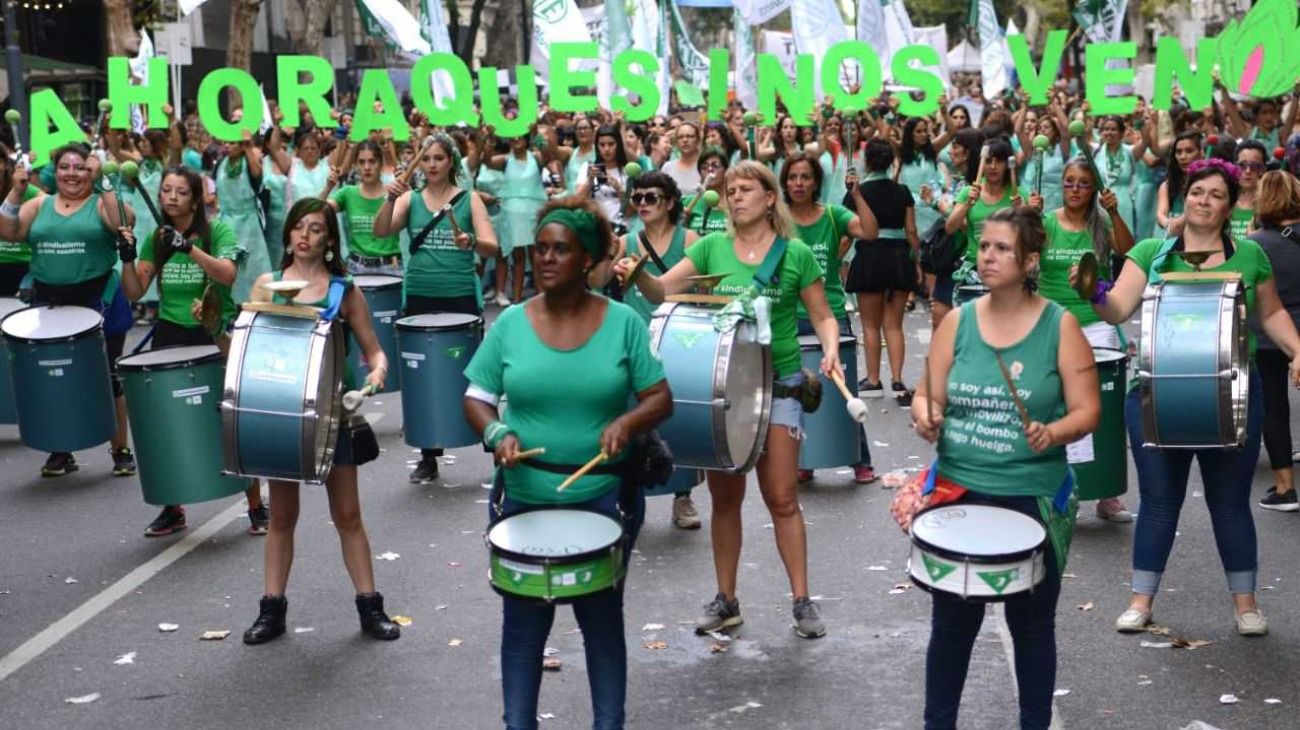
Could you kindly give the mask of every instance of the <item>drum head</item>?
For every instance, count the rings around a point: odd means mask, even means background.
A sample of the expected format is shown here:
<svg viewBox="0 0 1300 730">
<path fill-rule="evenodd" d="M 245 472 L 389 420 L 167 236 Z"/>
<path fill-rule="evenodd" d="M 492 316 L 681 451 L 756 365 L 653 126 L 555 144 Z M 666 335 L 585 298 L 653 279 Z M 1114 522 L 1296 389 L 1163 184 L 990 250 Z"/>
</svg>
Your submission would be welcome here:
<svg viewBox="0 0 1300 730">
<path fill-rule="evenodd" d="M 608 548 L 622 539 L 623 529 L 615 519 L 592 511 L 560 509 L 543 509 L 518 514 L 502 519 L 489 529 L 487 537 L 491 545 L 502 550 L 519 555 L 538 558 L 554 558 L 579 555 Z"/>
<path fill-rule="evenodd" d="M 87 333 L 100 327 L 103 320 L 99 313 L 89 308 L 73 306 L 61 306 L 57 307 L 37 306 L 18 310 L 5 318 L 0 328 L 5 335 L 21 340 L 40 341 L 66 339 Z"/>
<path fill-rule="evenodd" d="M 798 337 L 800 347 L 802 351 L 821 351 L 821 346 L 820 339 L 815 335 L 802 335 Z M 840 335 L 839 342 L 839 346 L 842 351 L 847 347 L 856 347 L 857 341 L 856 337 L 851 335 Z"/>
<path fill-rule="evenodd" d="M 17 298 L 0 298 L 0 320 L 2 320 L 10 314 L 26 307 L 27 305 Z"/>
<path fill-rule="evenodd" d="M 369 275 L 358 275 L 353 277 L 354 284 L 364 290 L 370 290 L 400 287 L 403 281 L 400 277 L 389 275 Z"/>
<path fill-rule="evenodd" d="M 119 368 L 130 370 L 157 370 L 173 368 L 186 368 L 198 363 L 221 359 L 221 352 L 216 346 L 200 345 L 196 346 L 183 346 L 159 348 L 118 359 Z"/>
<path fill-rule="evenodd" d="M 415 315 L 401 318 L 395 323 L 398 329 L 426 331 L 440 331 L 465 329 L 481 325 L 483 321 L 481 316 L 461 313 L 439 313 Z"/>
<path fill-rule="evenodd" d="M 985 505 L 949 505 L 929 510 L 918 515 L 912 526 L 913 537 L 948 553 L 976 558 L 993 558 L 1018 554 L 1033 550 L 1042 544 L 1046 537 L 1046 529 L 1036 520 L 1015 510 Z"/>
<path fill-rule="evenodd" d="M 1127 359 L 1127 354 L 1123 351 L 1111 348 L 1093 347 L 1093 353 L 1095 362 L 1099 365 L 1117 363 Z"/>
</svg>

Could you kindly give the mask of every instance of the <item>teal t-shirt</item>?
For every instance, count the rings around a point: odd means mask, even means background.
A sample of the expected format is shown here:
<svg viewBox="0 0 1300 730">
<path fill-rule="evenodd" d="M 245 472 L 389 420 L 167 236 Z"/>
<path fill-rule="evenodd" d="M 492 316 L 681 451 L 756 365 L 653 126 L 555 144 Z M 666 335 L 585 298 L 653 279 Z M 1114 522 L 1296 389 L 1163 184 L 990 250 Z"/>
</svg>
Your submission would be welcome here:
<svg viewBox="0 0 1300 730">
<path fill-rule="evenodd" d="M 586 343 L 572 350 L 556 350 L 540 340 L 529 320 L 525 304 L 511 306 L 501 313 L 464 371 L 470 384 L 509 401 L 503 420 L 515 433 L 523 449 L 545 446 L 547 463 L 581 465 L 600 452 L 599 437 L 608 424 L 626 412 L 630 398 L 666 379 L 664 368 L 650 348 L 649 332 L 643 320 L 630 308 L 616 301 L 608 301 L 603 322 Z M 504 470 L 504 486 L 509 497 L 528 504 L 571 504 L 595 499 L 619 486 L 618 475 L 586 475 L 560 493 L 556 488 L 567 476 L 529 467 L 526 461 L 515 468 Z M 625 459 L 627 449 L 613 461 Z"/>
<path fill-rule="evenodd" d="M 685 242 L 687 231 L 679 225 L 674 230 L 668 249 L 659 258 L 666 269 L 660 270 L 653 257 L 646 265 L 646 271 L 655 276 L 660 276 L 685 258 Z M 624 291 L 624 302 L 641 316 L 647 324 L 652 319 L 656 306 L 647 300 L 638 287 L 633 286 Z M 633 218 L 627 234 L 626 243 L 627 255 L 645 255 L 639 234 L 644 228 L 639 218 Z"/>
<path fill-rule="evenodd" d="M 841 261 L 839 253 L 840 239 L 848 234 L 848 227 L 855 215 L 845 207 L 829 203 L 820 218 L 810 226 L 795 225 L 798 237 L 807 244 L 812 251 L 825 276 L 825 292 L 830 309 L 837 320 L 845 318 L 845 294 L 839 272 Z M 801 301 L 798 306 L 798 318 L 808 320 L 808 314 Z"/>
<path fill-rule="evenodd" d="M 51 194 L 45 197 L 29 229 L 28 240 L 32 253 L 31 273 L 34 279 L 46 284 L 63 285 L 85 282 L 104 275 L 113 269 L 118 259 L 115 235 L 104 223 L 98 212 L 99 194 L 95 193 L 76 211 L 66 217 L 55 210 L 55 195 Z"/>
<path fill-rule="evenodd" d="M 1095 252 L 1094 242 L 1088 228 L 1078 231 L 1068 231 L 1060 224 L 1056 212 L 1052 211 L 1042 216 L 1047 236 L 1046 246 L 1041 258 L 1039 286 L 1043 296 L 1063 306 L 1078 319 L 1081 326 L 1087 326 L 1099 322 L 1101 318 L 1087 301 L 1083 300 L 1069 284 L 1069 271 L 1086 252 Z M 1110 278 L 1104 274 L 1109 270 L 1109 260 L 1103 260 L 1098 264 L 1104 278 Z"/>
<path fill-rule="evenodd" d="M 159 284 L 159 319 L 188 328 L 201 326 L 191 313 L 192 300 L 201 298 L 209 280 L 200 266 L 188 254 L 173 252 L 157 277 Z M 211 222 L 208 251 L 215 257 L 240 262 L 247 253 L 227 223 L 219 219 Z M 238 310 L 229 287 L 213 283 L 222 303 L 222 323 L 232 321 Z M 139 261 L 156 264 L 155 248 L 156 230 L 147 236 L 139 251 Z M 200 239 L 196 235 L 190 239 L 195 247 L 200 247 Z"/>
<path fill-rule="evenodd" d="M 462 250 L 454 243 L 450 219 L 444 217 L 423 240 L 422 245 L 407 259 L 405 292 L 419 296 L 445 298 L 481 294 L 475 268 L 475 258 L 473 248 Z M 420 191 L 411 193 L 407 229 L 413 241 L 432 217 Z M 471 206 L 472 193 L 466 193 L 453 207 L 452 214 L 463 231 L 473 233 Z"/>
<path fill-rule="evenodd" d="M 1248 317 L 1255 317 L 1256 308 L 1256 288 L 1258 284 L 1269 280 L 1273 274 L 1271 264 L 1266 253 L 1260 245 L 1251 239 L 1233 239 L 1234 251 L 1232 256 L 1218 266 L 1202 269 L 1203 272 L 1240 272 L 1245 290 L 1245 300 Z M 1164 239 L 1150 238 L 1139 243 L 1126 254 L 1142 271 L 1149 272 Z M 1196 270 L 1180 256 L 1168 255 L 1165 260 L 1161 272 L 1191 272 Z M 1256 348 L 1256 337 L 1252 329 L 1249 333 L 1249 355 L 1253 363 Z"/>
<path fill-rule="evenodd" d="M 764 288 L 762 294 L 771 300 L 771 346 L 774 368 L 779 379 L 799 372 L 801 360 L 797 331 L 797 314 L 801 291 L 823 278 L 823 272 L 811 249 L 799 239 L 790 240 L 774 281 Z M 736 296 L 750 289 L 762 262 L 744 263 L 735 255 L 732 236 L 716 233 L 703 237 L 685 251 L 699 274 L 717 274 L 725 276 L 713 290 L 717 295 Z"/>
<path fill-rule="evenodd" d="M 376 198 L 369 198 L 363 195 L 359 186 L 349 185 L 332 192 L 331 197 L 347 220 L 347 236 L 349 251 L 361 256 L 372 257 L 385 257 L 400 254 L 400 240 L 398 235 L 380 237 L 374 236 L 374 220 L 386 200 L 383 194 Z"/>
<path fill-rule="evenodd" d="M 979 331 L 976 300 L 961 306 L 954 346 L 954 359 L 947 381 L 947 403 L 938 448 L 938 474 L 970 489 L 997 496 L 1053 496 L 1064 481 L 1068 468 L 1065 447 L 1057 445 L 1036 454 L 1028 444 L 1015 402 L 1008 390 L 993 348 L 986 343 Z M 1049 300 L 1031 331 L 1016 344 L 998 351 L 1032 420 L 1047 424 L 1064 416 L 1066 409 L 1058 363 L 1060 320 L 1065 309 Z"/>
</svg>

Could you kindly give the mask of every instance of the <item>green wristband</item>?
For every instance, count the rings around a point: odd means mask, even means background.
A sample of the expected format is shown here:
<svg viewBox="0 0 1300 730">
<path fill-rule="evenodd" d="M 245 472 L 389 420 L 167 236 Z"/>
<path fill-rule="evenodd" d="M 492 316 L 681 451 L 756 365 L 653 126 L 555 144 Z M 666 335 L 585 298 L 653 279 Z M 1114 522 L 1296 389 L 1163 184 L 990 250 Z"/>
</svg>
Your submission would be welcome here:
<svg viewBox="0 0 1300 730">
<path fill-rule="evenodd" d="M 503 422 L 498 420 L 488 424 L 483 433 L 483 442 L 485 446 L 494 451 L 503 439 L 514 432 L 508 425 Z"/>
</svg>

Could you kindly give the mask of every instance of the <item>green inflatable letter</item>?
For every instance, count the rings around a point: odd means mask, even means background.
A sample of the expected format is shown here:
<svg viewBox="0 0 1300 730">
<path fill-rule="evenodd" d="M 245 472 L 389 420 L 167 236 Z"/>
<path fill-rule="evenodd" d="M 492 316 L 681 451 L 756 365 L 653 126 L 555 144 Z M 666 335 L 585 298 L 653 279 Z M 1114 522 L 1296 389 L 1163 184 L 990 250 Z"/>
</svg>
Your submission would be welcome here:
<svg viewBox="0 0 1300 730">
<path fill-rule="evenodd" d="M 392 129 L 394 141 L 403 142 L 408 140 L 410 130 L 386 70 L 382 69 L 368 69 L 364 73 L 358 95 L 349 139 L 354 142 L 364 141 L 373 130 Z M 375 111 L 376 101 L 383 111 Z"/>
<path fill-rule="evenodd" d="M 532 124 L 537 120 L 539 107 L 534 68 L 530 65 L 516 66 L 518 82 L 518 115 L 513 119 L 508 119 L 504 116 L 501 105 L 502 96 L 498 93 L 488 93 L 484 90 L 499 90 L 498 71 L 495 67 L 482 67 L 479 72 L 479 82 L 482 100 L 482 116 L 484 124 L 493 126 L 499 137 L 518 137 L 527 135 Z"/>
<path fill-rule="evenodd" d="M 823 93 L 834 96 L 834 108 L 843 111 L 857 111 L 867 108 L 869 99 L 880 95 L 883 83 L 879 56 L 871 46 L 864 42 L 850 39 L 833 45 L 824 56 L 820 72 L 820 76 Z M 856 60 L 861 70 L 862 81 L 856 94 L 850 92 L 841 85 L 840 74 L 841 68 L 845 60 Z"/>
<path fill-rule="evenodd" d="M 727 98 L 728 84 L 727 79 L 730 62 L 730 52 L 724 48 L 714 48 L 709 51 L 709 78 L 707 94 L 707 120 L 721 120 L 727 105 Z"/>
<path fill-rule="evenodd" d="M 1068 37 L 1066 30 L 1053 30 L 1048 33 L 1045 44 L 1040 67 L 1035 70 L 1026 38 L 1020 34 L 1007 37 L 1008 46 L 1011 52 L 1017 76 L 1023 89 L 1027 92 L 1030 104 L 1041 105 L 1048 103 L 1048 93 L 1057 75 Z"/>
<path fill-rule="evenodd" d="M 149 59 L 148 66 L 149 83 L 142 85 L 132 85 L 129 61 L 126 57 L 115 56 L 108 59 L 108 98 L 113 104 L 109 126 L 114 129 L 128 129 L 131 124 L 131 105 L 142 105 L 148 109 L 146 126 L 152 128 L 167 128 L 169 120 L 162 107 L 168 103 L 168 63 L 166 58 L 156 57 Z"/>
<path fill-rule="evenodd" d="M 758 100 L 758 109 L 765 120 L 775 120 L 776 100 L 779 95 L 797 125 L 810 126 L 814 123 L 809 117 L 814 107 L 814 90 L 813 86 L 815 60 L 810 54 L 799 54 L 796 58 L 796 83 L 792 83 L 780 61 L 774 55 L 764 53 L 757 56 Z"/>
<path fill-rule="evenodd" d="M 619 54 L 614 60 L 612 66 L 612 74 L 615 86 L 626 90 L 627 94 L 614 94 L 610 101 L 613 111 L 624 113 L 629 122 L 643 122 L 652 118 L 659 106 L 661 94 L 656 82 L 660 67 L 659 60 L 652 54 L 645 50 L 631 49 Z M 638 96 L 640 104 L 631 104 L 632 95 Z M 640 74 L 632 70 L 633 65 L 640 66 Z"/>
<path fill-rule="evenodd" d="M 315 56 L 291 55 L 277 57 L 278 105 L 283 114 L 283 126 L 298 128 L 301 124 L 299 103 L 304 101 L 317 127 L 334 128 L 338 122 L 330 116 L 331 107 L 326 98 L 334 84 L 334 71 L 327 59 Z M 304 71 L 310 80 L 302 81 Z"/>
<path fill-rule="evenodd" d="M 1171 108 L 1173 84 L 1176 78 L 1191 108 L 1198 111 L 1210 106 L 1213 102 L 1214 79 L 1212 75 L 1218 44 L 1216 39 L 1199 39 L 1196 50 L 1197 70 L 1193 72 L 1177 37 L 1165 36 L 1157 40 L 1152 107 L 1165 111 Z"/>
<path fill-rule="evenodd" d="M 938 75 L 922 68 L 913 68 L 910 63 L 916 59 L 923 66 L 939 67 L 941 62 L 938 50 L 931 46 L 920 44 L 915 44 L 904 47 L 895 53 L 891 61 L 891 74 L 895 82 L 903 86 L 917 87 L 925 94 L 921 101 L 913 100 L 910 94 L 899 95 L 898 113 L 912 117 L 933 114 L 939 108 L 939 98 L 944 92 L 943 81 Z"/>
<path fill-rule="evenodd" d="M 201 121 L 215 139 L 225 142 L 242 141 L 242 132 L 246 130 L 255 135 L 263 123 L 263 107 L 261 103 L 261 90 L 249 72 L 233 68 L 223 68 L 209 73 L 200 83 L 197 99 L 198 110 Z M 231 124 L 220 113 L 219 94 L 227 87 L 232 87 L 240 94 L 243 116 L 239 123 Z"/>
<path fill-rule="evenodd" d="M 1107 68 L 1107 62 L 1111 59 L 1136 59 L 1137 48 L 1134 42 L 1091 43 L 1085 49 L 1085 61 L 1086 97 L 1091 107 L 1091 114 L 1095 116 L 1131 114 L 1136 108 L 1137 102 L 1136 96 L 1131 95 L 1112 97 L 1106 96 L 1106 87 L 1110 85 L 1132 85 L 1135 80 L 1135 70 L 1130 66 L 1115 68 Z"/>
<path fill-rule="evenodd" d="M 429 118 L 431 124 L 438 126 L 453 126 L 462 122 L 475 127 L 479 123 L 473 104 L 473 84 L 469 69 L 461 58 L 453 53 L 440 52 L 424 56 L 416 63 L 411 72 L 411 98 L 416 108 Z M 454 98 L 442 100 L 446 107 L 440 107 L 433 94 L 432 85 L 433 74 L 440 71 L 445 72 L 451 81 Z"/>
<path fill-rule="evenodd" d="M 577 96 L 571 93 L 572 87 L 589 88 L 596 86 L 596 75 L 594 71 L 569 70 L 569 60 L 594 60 L 599 58 L 599 48 L 595 42 L 587 43 L 556 43 L 550 45 L 550 108 L 556 111 L 567 112 L 592 112 L 598 108 L 598 99 L 594 96 Z"/>
<path fill-rule="evenodd" d="M 39 167 L 47 163 L 51 152 L 66 144 L 86 141 L 86 135 L 53 89 L 46 88 L 32 93 L 30 100 L 30 143 L 33 167 Z"/>
</svg>

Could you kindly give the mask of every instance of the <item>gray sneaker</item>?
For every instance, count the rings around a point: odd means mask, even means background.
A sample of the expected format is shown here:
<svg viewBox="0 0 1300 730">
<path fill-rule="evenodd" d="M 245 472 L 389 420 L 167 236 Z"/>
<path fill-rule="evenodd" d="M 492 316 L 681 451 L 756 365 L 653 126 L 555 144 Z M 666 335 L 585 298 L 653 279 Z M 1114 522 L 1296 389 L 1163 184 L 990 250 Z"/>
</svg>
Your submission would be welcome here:
<svg viewBox="0 0 1300 730">
<path fill-rule="evenodd" d="M 825 635 L 826 629 L 820 617 L 818 605 L 809 598 L 801 598 L 795 600 L 793 605 L 794 629 L 797 635 L 803 638 L 818 638 Z"/>
<path fill-rule="evenodd" d="M 704 606 L 704 612 L 696 621 L 696 633 L 701 635 L 743 624 L 743 618 L 740 614 L 739 603 L 737 599 L 728 600 L 724 594 L 718 593 L 714 600 Z"/>
</svg>

